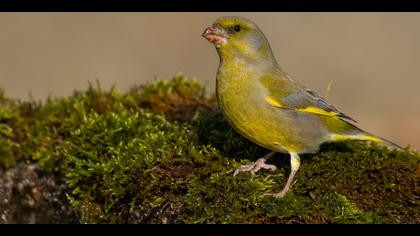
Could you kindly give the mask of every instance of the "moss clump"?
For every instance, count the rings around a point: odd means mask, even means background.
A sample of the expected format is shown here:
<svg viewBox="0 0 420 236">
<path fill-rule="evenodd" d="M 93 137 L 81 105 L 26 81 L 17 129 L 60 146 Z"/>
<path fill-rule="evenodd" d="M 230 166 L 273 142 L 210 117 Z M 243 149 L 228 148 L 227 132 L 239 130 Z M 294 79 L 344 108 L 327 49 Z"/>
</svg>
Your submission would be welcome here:
<svg viewBox="0 0 420 236">
<path fill-rule="evenodd" d="M 11 127 L 7 125 L 7 121 L 12 118 L 11 117 L 11 112 L 9 109 L 5 108 L 0 108 L 0 167 L 7 168 L 14 166 L 16 163 L 14 156 L 14 152 L 13 150 L 17 145 L 13 140 L 13 134 L 12 129 Z"/>
<path fill-rule="evenodd" d="M 214 97 L 208 98 L 205 97 L 205 87 L 195 79 L 186 77 L 178 72 L 170 81 L 164 80 L 155 82 L 150 84 L 132 88 L 129 94 L 131 95 L 133 100 L 142 107 L 148 108 L 154 113 L 164 115 L 168 121 L 176 120 L 189 122 L 200 113 L 208 113 L 215 105 L 216 101 Z"/>
<path fill-rule="evenodd" d="M 66 141 L 62 153 L 67 163 L 66 180 L 72 191 L 74 205 L 96 205 L 97 213 L 99 222 L 123 223 L 128 222 L 148 222 L 142 218 L 137 219 L 136 215 L 143 216 L 162 209 L 163 204 L 182 203 L 180 196 L 184 195 L 186 190 L 186 184 L 191 176 L 203 155 L 207 154 L 206 149 L 197 145 L 197 140 L 190 126 L 167 122 L 162 116 L 146 112 L 133 112 L 122 110 L 118 112 L 111 112 L 100 115 L 93 113 L 85 117 L 81 123 L 73 123 L 77 126 Z M 91 208 L 82 207 L 82 216 L 91 214 Z M 171 213 L 167 213 L 167 220 L 173 222 L 177 217 Z M 147 220 L 159 222 L 157 215 L 147 216 Z M 177 212 L 179 208 L 171 210 Z M 79 198 L 82 202 L 78 202 Z"/>
<path fill-rule="evenodd" d="M 4 96 L 4 92 L 0 87 L 0 168 L 9 168 L 15 165 L 16 163 L 15 157 L 15 153 L 14 149 L 18 146 L 14 139 L 13 129 L 11 127 L 11 123 L 13 119 L 17 119 L 17 111 L 16 104 L 12 100 L 8 99 Z"/>
<path fill-rule="evenodd" d="M 31 174 L 35 179 L 50 176 L 61 184 L 59 190 L 68 197 L 61 204 L 77 214 L 77 221 L 83 223 L 420 223 L 420 211 L 418 182 L 420 157 L 418 153 L 412 151 L 400 152 L 362 142 L 346 142 L 323 145 L 319 154 L 304 156 L 292 190 L 283 199 L 275 199 L 263 194 L 278 191 L 284 186 L 290 171 L 289 156 L 277 153 L 272 161 L 280 168 L 273 172 L 263 170 L 254 175 L 242 173 L 234 177 L 233 172 L 239 165 L 253 161 L 268 151 L 246 140 L 230 128 L 219 111 L 215 107 L 215 99 L 205 97 L 205 87 L 193 79 L 177 74 L 170 81 L 159 81 L 121 93 L 114 88 L 104 92 L 99 85 L 90 85 L 86 91 L 76 91 L 72 96 L 48 100 L 43 104 L 33 101 L 21 103 L 0 96 L 0 162 L 4 170 L 12 169 L 15 163 L 27 163 L 39 167 L 38 175 Z M 75 222 L 73 214 L 68 222 Z M 6 206 L 0 205 L 2 212 Z"/>
</svg>

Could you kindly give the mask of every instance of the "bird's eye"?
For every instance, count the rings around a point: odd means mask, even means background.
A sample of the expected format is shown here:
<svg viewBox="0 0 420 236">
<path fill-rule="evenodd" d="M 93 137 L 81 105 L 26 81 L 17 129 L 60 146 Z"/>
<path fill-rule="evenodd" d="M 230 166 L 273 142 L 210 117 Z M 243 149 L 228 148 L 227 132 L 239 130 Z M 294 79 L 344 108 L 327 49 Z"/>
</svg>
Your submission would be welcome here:
<svg viewBox="0 0 420 236">
<path fill-rule="evenodd" d="M 233 28 L 234 32 L 240 32 L 241 30 L 241 26 L 239 25 L 235 25 Z"/>
</svg>

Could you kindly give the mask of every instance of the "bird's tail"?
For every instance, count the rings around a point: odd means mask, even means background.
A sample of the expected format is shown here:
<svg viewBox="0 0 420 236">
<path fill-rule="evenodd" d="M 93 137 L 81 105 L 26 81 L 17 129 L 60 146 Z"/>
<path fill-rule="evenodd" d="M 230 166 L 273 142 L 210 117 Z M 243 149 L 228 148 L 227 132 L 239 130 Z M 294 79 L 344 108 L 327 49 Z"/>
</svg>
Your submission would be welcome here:
<svg viewBox="0 0 420 236">
<path fill-rule="evenodd" d="M 359 134 L 360 140 L 367 140 L 379 143 L 382 143 L 393 148 L 400 150 L 405 150 L 402 147 L 390 141 L 385 139 L 371 134 L 366 132 L 362 133 L 364 134 Z"/>
<path fill-rule="evenodd" d="M 398 150 L 404 150 L 402 147 L 390 141 L 372 134 L 362 130 L 354 125 L 350 123 L 346 122 L 354 128 L 350 133 L 346 134 L 333 134 L 331 138 L 333 141 L 342 140 L 363 140 L 372 141 L 378 143 L 384 144 L 390 147 L 394 148 Z"/>
</svg>

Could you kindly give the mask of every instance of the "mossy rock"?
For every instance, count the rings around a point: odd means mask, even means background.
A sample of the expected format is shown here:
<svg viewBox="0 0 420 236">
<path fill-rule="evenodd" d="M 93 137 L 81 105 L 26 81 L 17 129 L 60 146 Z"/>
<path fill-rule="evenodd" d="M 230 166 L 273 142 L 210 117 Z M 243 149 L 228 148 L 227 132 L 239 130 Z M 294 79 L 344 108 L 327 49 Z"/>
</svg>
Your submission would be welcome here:
<svg viewBox="0 0 420 236">
<path fill-rule="evenodd" d="M 246 140 L 231 128 L 217 109 L 214 97 L 206 97 L 204 86 L 194 79 L 178 74 L 169 81 L 154 81 L 150 84 L 133 88 L 125 94 L 113 88 L 104 92 L 99 85 L 90 85 L 86 91 L 75 91 L 72 96 L 47 100 L 43 103 L 32 101 L 24 102 L 9 100 L 0 92 L 0 165 L 4 173 L 16 168 L 25 169 L 24 165 L 36 166 L 36 174 L 30 173 L 32 177 L 60 183 L 56 191 L 61 191 L 61 206 L 74 213 L 62 219 L 50 218 L 34 222 L 123 223 L 420 223 L 420 191 L 418 185 L 420 174 L 420 155 L 412 150 L 398 151 L 363 142 L 345 142 L 325 144 L 316 155 L 302 155 L 302 164 L 291 191 L 281 200 L 263 194 L 279 191 L 284 185 L 290 170 L 288 154 L 276 154 L 271 161 L 279 167 L 275 172 L 263 170 L 254 175 L 242 173 L 234 177 L 233 172 L 238 166 L 255 160 L 269 151 Z M 0 211 L 9 211 L 14 207 L 22 211 L 15 214 L 30 214 L 40 208 L 0 205 Z M 36 191 L 29 189 L 27 193 L 35 199 Z M 50 201 L 40 201 L 41 206 L 45 207 Z M 49 207 L 58 207 L 56 203 Z"/>
</svg>

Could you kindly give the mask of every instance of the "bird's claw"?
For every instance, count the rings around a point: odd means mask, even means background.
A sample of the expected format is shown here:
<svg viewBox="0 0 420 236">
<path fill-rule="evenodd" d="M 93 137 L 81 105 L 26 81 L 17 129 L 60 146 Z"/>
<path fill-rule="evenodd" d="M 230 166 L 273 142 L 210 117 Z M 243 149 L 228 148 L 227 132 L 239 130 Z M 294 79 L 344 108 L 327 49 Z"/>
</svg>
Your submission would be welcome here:
<svg viewBox="0 0 420 236">
<path fill-rule="evenodd" d="M 283 198 L 287 192 L 287 190 L 284 190 L 283 188 L 283 190 L 277 193 L 266 193 L 262 195 L 265 196 L 270 196 L 276 198 Z"/>
<path fill-rule="evenodd" d="M 254 174 L 262 168 L 263 169 L 269 169 L 273 171 L 277 169 L 278 168 L 274 165 L 265 163 L 266 160 L 264 159 L 260 159 L 255 162 L 251 164 L 247 165 L 242 165 L 237 169 L 235 171 L 233 175 L 235 176 L 241 172 L 249 172 L 252 174 Z"/>
</svg>

